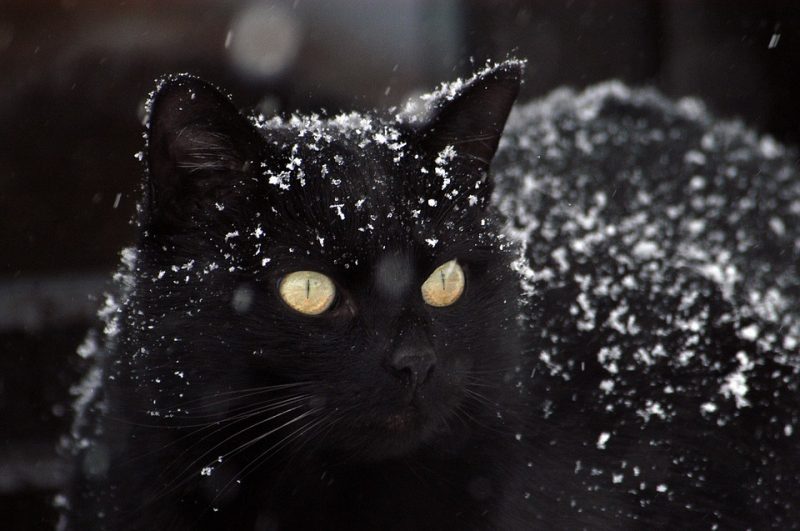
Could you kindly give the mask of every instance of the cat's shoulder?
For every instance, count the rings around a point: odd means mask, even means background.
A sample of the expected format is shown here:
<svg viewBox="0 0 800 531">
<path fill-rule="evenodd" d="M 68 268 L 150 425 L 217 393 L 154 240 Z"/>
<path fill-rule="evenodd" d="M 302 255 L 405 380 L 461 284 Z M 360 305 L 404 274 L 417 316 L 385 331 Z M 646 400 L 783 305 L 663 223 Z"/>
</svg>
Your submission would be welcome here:
<svg viewBox="0 0 800 531">
<path fill-rule="evenodd" d="M 689 513 L 670 513 L 669 504 L 720 516 L 734 494 L 750 509 L 741 511 L 739 524 L 756 523 L 770 510 L 773 523 L 790 520 L 792 510 L 781 493 L 800 478 L 795 442 L 800 421 L 800 353 L 800 180 L 795 151 L 734 121 L 718 120 L 695 99 L 673 101 L 650 89 L 633 89 L 615 81 L 581 91 L 561 90 L 544 99 L 521 106 L 513 113 L 496 162 L 496 204 L 509 221 L 509 229 L 525 249 L 526 286 L 529 296 L 527 353 L 535 361 L 530 380 L 544 431 L 540 435 L 571 458 L 571 470 L 555 500 L 579 500 L 586 515 L 599 507 L 633 508 L 628 517 L 660 525 L 684 523 Z M 630 505 L 609 502 L 605 495 L 629 499 Z"/>
</svg>

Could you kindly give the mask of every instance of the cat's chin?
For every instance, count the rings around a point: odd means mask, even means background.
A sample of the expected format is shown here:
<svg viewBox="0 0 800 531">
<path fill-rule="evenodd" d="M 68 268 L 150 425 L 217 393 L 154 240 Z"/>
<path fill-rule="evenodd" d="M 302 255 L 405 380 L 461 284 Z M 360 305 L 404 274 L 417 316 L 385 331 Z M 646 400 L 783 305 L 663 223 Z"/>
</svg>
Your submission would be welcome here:
<svg viewBox="0 0 800 531">
<path fill-rule="evenodd" d="M 412 453 L 433 439 L 438 435 L 444 432 L 444 426 L 442 422 L 423 412 L 417 406 L 409 405 L 399 411 L 370 420 L 353 429 L 357 436 L 344 444 L 348 446 L 352 444 L 357 455 L 365 461 L 377 461 L 396 458 Z"/>
</svg>

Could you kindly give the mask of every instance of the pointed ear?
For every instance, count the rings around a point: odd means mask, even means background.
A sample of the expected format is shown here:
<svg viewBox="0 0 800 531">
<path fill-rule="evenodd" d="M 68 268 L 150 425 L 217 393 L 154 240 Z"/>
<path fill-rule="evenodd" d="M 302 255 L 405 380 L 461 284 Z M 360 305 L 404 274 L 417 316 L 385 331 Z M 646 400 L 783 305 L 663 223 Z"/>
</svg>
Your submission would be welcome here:
<svg viewBox="0 0 800 531">
<path fill-rule="evenodd" d="M 488 171 L 489 165 L 495 153 L 510 110 L 518 94 L 523 74 L 524 63 L 520 61 L 510 60 L 489 68 L 478 74 L 464 85 L 456 90 L 454 96 L 444 95 L 435 106 L 432 117 L 423 131 L 422 145 L 430 153 L 437 153 L 450 144 L 454 147 L 459 156 L 465 157 L 473 162 L 479 170 Z"/>
<path fill-rule="evenodd" d="M 236 178 L 248 170 L 250 162 L 258 152 L 259 136 L 254 126 L 238 112 L 228 98 L 211 85 L 190 75 L 178 75 L 162 79 L 151 100 L 147 134 L 148 200 L 150 222 L 156 225 L 173 224 L 189 221 L 202 210 L 213 208 L 213 203 L 229 193 Z"/>
</svg>

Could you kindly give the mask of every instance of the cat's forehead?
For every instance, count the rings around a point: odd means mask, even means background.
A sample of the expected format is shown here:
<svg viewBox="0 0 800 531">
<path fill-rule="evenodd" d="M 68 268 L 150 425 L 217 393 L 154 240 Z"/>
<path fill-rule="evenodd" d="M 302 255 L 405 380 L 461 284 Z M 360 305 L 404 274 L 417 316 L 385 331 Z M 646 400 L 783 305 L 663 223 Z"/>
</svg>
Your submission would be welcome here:
<svg viewBox="0 0 800 531">
<path fill-rule="evenodd" d="M 405 124 L 400 121 L 393 121 L 374 114 L 351 112 L 329 117 L 322 117 L 316 114 L 305 115 L 293 114 L 289 118 L 275 117 L 265 121 L 260 117 L 255 118 L 255 123 L 267 139 L 275 137 L 287 141 L 294 140 L 298 147 L 304 147 L 311 151 L 319 151 L 325 148 L 334 148 L 341 147 L 360 150 L 382 146 L 397 153 L 400 159 L 409 144 L 404 136 Z"/>
<path fill-rule="evenodd" d="M 293 180 L 301 186 L 306 184 L 306 176 L 316 175 L 318 179 L 313 184 L 320 186 L 328 184 L 338 187 L 344 179 L 350 187 L 361 185 L 369 187 L 388 183 L 393 172 L 386 170 L 399 169 L 410 158 L 419 158 L 404 132 L 402 124 L 390 122 L 373 115 L 354 112 L 324 119 L 317 115 L 293 115 L 288 119 L 274 118 L 268 121 L 258 123 L 267 144 L 280 154 L 271 162 L 262 163 L 263 174 L 268 177 L 279 175 L 281 180 L 272 179 L 272 183 L 286 190 Z"/>
<path fill-rule="evenodd" d="M 348 113 L 325 119 L 315 115 L 308 116 L 294 115 L 287 120 L 276 118 L 260 124 L 266 143 L 280 155 L 261 162 L 261 176 L 279 192 L 286 191 L 286 196 L 316 194 L 318 199 L 330 196 L 341 201 L 351 201 L 356 209 L 370 211 L 402 209 L 418 218 L 425 206 L 432 207 L 447 203 L 466 203 L 455 210 L 476 205 L 480 183 L 464 174 L 471 172 L 458 165 L 463 159 L 455 145 L 446 145 L 432 153 L 418 146 L 420 139 L 412 126 L 399 115 L 389 119 L 370 114 Z"/>
<path fill-rule="evenodd" d="M 399 252 L 432 253 L 465 232 L 464 221 L 466 210 L 478 210 L 467 189 L 460 194 L 458 178 L 448 165 L 452 158 L 446 155 L 426 158 L 399 124 L 384 121 L 373 116 L 352 113 L 324 120 L 315 116 L 306 117 L 294 116 L 288 120 L 272 120 L 261 125 L 265 142 L 280 154 L 260 161 L 258 217 L 270 227 L 263 229 L 274 244 L 327 256 L 368 257 L 387 270 L 397 269 L 396 259 L 380 258 Z"/>
<path fill-rule="evenodd" d="M 415 203 L 415 189 L 424 181 L 418 178 L 413 188 L 409 182 L 419 171 L 421 157 L 398 127 L 369 115 L 351 113 L 324 120 L 316 116 L 305 117 L 294 116 L 288 121 L 271 120 L 263 130 L 267 145 L 278 152 L 277 156 L 267 157 L 260 163 L 261 184 L 266 185 L 272 200 L 271 209 L 303 206 L 300 217 L 309 222 L 323 223 L 327 226 L 334 220 L 350 220 L 349 226 L 358 220 L 365 229 L 382 224 L 382 220 L 402 220 Z"/>
</svg>

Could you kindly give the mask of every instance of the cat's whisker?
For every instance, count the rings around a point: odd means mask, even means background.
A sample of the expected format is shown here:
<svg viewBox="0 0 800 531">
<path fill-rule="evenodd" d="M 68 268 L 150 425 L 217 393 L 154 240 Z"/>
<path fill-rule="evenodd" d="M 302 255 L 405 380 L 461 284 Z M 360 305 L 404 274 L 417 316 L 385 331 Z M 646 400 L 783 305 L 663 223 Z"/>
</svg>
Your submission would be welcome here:
<svg viewBox="0 0 800 531">
<path fill-rule="evenodd" d="M 502 430 L 492 426 L 488 426 L 479 420 L 471 413 L 467 409 L 464 405 L 459 405 L 454 408 L 454 412 L 457 410 L 467 418 L 471 422 L 475 425 L 485 430 L 497 433 L 508 433 L 507 430 Z"/>
<path fill-rule="evenodd" d="M 320 419 L 324 421 L 323 424 L 328 423 L 323 428 L 315 433 L 310 437 L 306 438 L 300 446 L 293 451 L 293 455 L 296 455 L 302 447 L 306 445 L 316 435 L 323 437 L 332 430 L 335 425 L 345 418 L 345 415 L 352 411 L 360 408 L 360 405 L 356 404 L 342 410 L 332 411 Z"/>
<path fill-rule="evenodd" d="M 142 502 L 141 506 L 146 507 L 150 504 L 155 502 L 171 493 L 175 492 L 192 481 L 193 475 L 187 473 L 198 460 L 196 460 L 193 464 L 188 467 L 175 478 L 177 479 L 168 483 L 160 490 L 154 493 L 152 499 Z M 286 423 L 275 430 L 270 431 L 273 433 L 278 429 L 283 428 L 290 423 Z M 204 456 L 208 454 L 207 451 Z"/>
<path fill-rule="evenodd" d="M 342 410 L 338 409 L 328 414 L 321 418 L 322 421 L 309 436 L 307 436 L 299 446 L 293 449 L 283 469 L 284 473 L 290 468 L 291 464 L 300 453 L 303 447 L 317 439 L 319 443 L 334 429 L 339 422 L 346 418 L 346 415 L 352 411 L 360 409 L 360 404 L 355 404 Z"/>
<path fill-rule="evenodd" d="M 216 425 L 231 420 L 236 420 L 240 418 L 247 418 L 253 414 L 278 408 L 290 401 L 300 400 L 309 398 L 313 395 L 307 394 L 280 400 L 276 402 L 264 401 L 251 404 L 245 404 L 232 408 L 228 410 L 200 415 L 187 414 L 178 416 L 177 414 L 169 418 L 175 418 L 192 420 L 195 419 L 215 419 L 206 423 L 190 425 L 181 424 L 172 427 L 181 429 L 191 427 Z"/>
<path fill-rule="evenodd" d="M 259 407 L 233 417 L 225 418 L 218 422 L 211 423 L 205 428 L 195 430 L 158 449 L 136 457 L 139 458 L 147 456 L 162 450 L 184 439 L 195 436 L 209 427 L 215 426 L 218 428 L 213 431 L 208 433 L 196 441 L 183 451 L 172 463 L 178 463 L 181 457 L 206 440 L 218 433 L 239 422 L 249 419 L 262 413 L 268 411 L 309 399 L 313 396 L 307 394 L 287 398 L 277 402 L 269 403 L 264 407 Z M 252 425 L 232 435 L 229 439 L 237 436 L 243 432 L 255 427 Z M 289 411 L 274 416 L 266 420 L 271 420 Z M 172 466 L 171 464 L 168 471 Z"/>
<path fill-rule="evenodd" d="M 477 380 L 466 378 L 467 386 L 476 387 L 481 387 L 493 389 L 497 389 L 497 385 L 492 384 L 479 380 Z"/>
<path fill-rule="evenodd" d="M 486 370 L 482 371 L 465 371 L 464 376 L 468 378 L 482 378 L 503 375 L 507 373 L 512 372 L 507 370 L 498 370 L 494 371 L 490 370 Z"/>
<path fill-rule="evenodd" d="M 283 399 L 276 402 L 262 402 L 258 404 L 248 405 L 249 409 L 232 416 L 227 416 L 210 422 L 195 424 L 187 424 L 175 426 L 155 425 L 148 425 L 147 427 L 173 429 L 198 428 L 177 438 L 163 446 L 145 453 L 132 456 L 128 462 L 143 458 L 164 450 L 177 443 L 189 438 L 194 437 L 211 428 L 216 428 L 195 442 L 181 453 L 178 458 L 208 438 L 236 423 L 285 406 L 308 399 L 312 395 L 300 395 Z"/>
<path fill-rule="evenodd" d="M 329 417 L 325 417 L 322 417 L 308 424 L 301 430 L 296 431 L 296 436 L 292 436 L 292 440 L 295 440 L 301 437 L 305 437 L 298 447 L 292 448 L 291 455 L 293 458 L 308 441 L 313 438 L 315 434 L 315 430 L 321 426 L 327 425 L 330 428 Z M 285 439 L 288 439 L 288 435 Z"/>
<path fill-rule="evenodd" d="M 518 368 L 518 366 L 511 366 L 507 367 L 502 367 L 494 369 L 482 369 L 478 370 L 472 369 L 465 371 L 464 370 L 464 374 L 468 376 L 473 376 L 494 375 L 515 372 Z"/>
<path fill-rule="evenodd" d="M 451 411 L 454 416 L 461 422 L 464 427 L 469 427 L 469 422 L 462 416 L 462 412 L 460 411 L 460 407 L 456 407 L 451 410 Z"/>
<path fill-rule="evenodd" d="M 342 419 L 341 415 L 337 417 L 329 414 L 320 419 L 318 423 L 310 431 L 303 439 L 299 445 L 291 449 L 289 454 L 282 469 L 282 474 L 286 474 L 289 469 L 290 471 L 293 462 L 300 455 L 303 448 L 312 442 L 320 443 L 337 424 Z"/>
<path fill-rule="evenodd" d="M 293 397 L 287 398 L 263 407 L 254 407 L 251 411 L 246 414 L 242 413 L 234 417 L 227 417 L 218 421 L 206 423 L 202 425 L 197 429 L 183 435 L 175 439 L 169 443 L 151 451 L 133 456 L 125 462 L 131 462 L 154 454 L 162 451 L 186 439 L 193 437 L 210 428 L 215 427 L 218 428 L 208 433 L 184 450 L 176 459 L 180 459 L 183 455 L 199 444 L 210 437 L 236 423 L 270 410 L 310 398 L 312 395 L 301 395 Z M 154 427 L 164 427 L 159 425 Z"/>
<path fill-rule="evenodd" d="M 216 444 L 205 452 L 204 456 L 209 453 L 242 434 L 269 422 L 299 409 L 303 407 L 303 404 L 299 404 L 263 419 L 249 425 L 235 432 Z M 202 456 L 189 465 L 191 466 L 202 460 Z"/>
<path fill-rule="evenodd" d="M 499 407 L 498 403 L 494 402 L 484 395 L 471 389 L 467 386 L 464 390 L 467 396 L 465 397 L 474 399 L 479 402 L 493 408 Z"/>
<path fill-rule="evenodd" d="M 495 422 L 488 425 L 476 418 L 474 410 L 471 414 L 467 407 L 470 403 L 466 402 L 460 406 L 462 412 L 469 417 L 471 421 L 481 428 L 494 433 L 506 435 L 510 434 L 515 435 L 522 429 L 524 419 L 519 419 L 519 412 L 506 408 L 500 403 L 494 402 L 479 393 L 472 391 L 467 394 L 466 398 L 470 399 L 473 404 L 479 404 L 482 411 L 486 411 L 487 407 L 492 412 L 497 412 L 501 411 L 505 420 L 499 423 Z"/>
<path fill-rule="evenodd" d="M 453 431 L 448 419 L 448 415 L 440 412 L 436 414 L 436 420 L 439 424 L 443 425 L 445 429 L 448 433 L 452 433 Z"/>
<path fill-rule="evenodd" d="M 227 423 L 251 416 L 258 413 L 279 407 L 285 403 L 284 401 L 277 402 L 268 406 L 260 407 L 264 404 L 270 403 L 265 401 L 254 404 L 247 404 L 228 410 L 212 414 L 201 415 L 185 414 L 173 414 L 163 415 L 159 417 L 165 421 L 181 420 L 214 419 L 207 422 L 190 424 L 161 422 L 163 423 L 150 423 L 138 422 L 111 416 L 106 417 L 110 420 L 124 424 L 139 427 L 160 429 L 181 430 L 189 428 L 198 428 L 203 429 Z M 312 395 L 304 395 L 306 398 Z M 237 413 L 232 416 L 231 413 Z"/>
<path fill-rule="evenodd" d="M 202 453 L 199 457 L 196 458 L 188 465 L 172 480 L 167 485 L 180 481 L 175 487 L 178 487 L 186 481 L 191 480 L 191 474 L 187 475 L 196 465 L 208 457 L 209 454 L 232 439 L 259 426 L 276 419 L 304 406 L 298 405 L 259 421 L 248 426 L 227 437 Z M 266 434 L 259 436 L 259 440 L 282 428 L 285 424 L 267 432 Z M 190 449 L 186 449 L 173 463 L 179 462 L 181 456 L 187 454 Z M 196 442 L 192 447 L 197 445 L 200 441 Z"/>
<path fill-rule="evenodd" d="M 230 451 L 222 455 L 222 459 L 228 459 L 259 442 L 271 435 L 278 432 L 285 427 L 297 421 L 297 418 L 276 428 L 258 436 Z M 313 410 L 306 413 L 311 413 L 319 410 Z"/>
<path fill-rule="evenodd" d="M 286 384 L 281 384 L 248 388 L 214 393 L 212 398 L 227 397 L 218 402 L 209 402 L 207 397 L 203 397 L 176 403 L 174 407 L 183 407 L 197 403 L 202 403 L 202 407 L 210 407 L 230 400 L 234 400 L 260 394 L 289 389 L 304 386 L 314 386 L 317 382 L 312 381 L 305 381 Z"/>
<path fill-rule="evenodd" d="M 218 427 L 215 430 L 207 434 L 187 448 L 187 452 L 205 440 L 232 425 L 259 415 L 265 412 L 273 410 L 307 400 L 312 395 L 300 395 L 295 397 L 287 398 L 278 402 L 269 404 L 268 406 L 257 407 L 246 413 L 243 413 L 233 417 L 227 417 L 219 421 L 207 424 L 203 427 L 197 430 L 193 431 L 178 439 L 181 440 L 185 438 L 192 437 L 211 427 Z"/>
<path fill-rule="evenodd" d="M 281 438 L 279 441 L 273 444 L 253 460 L 241 470 L 221 488 L 211 503 L 212 504 L 229 488 L 238 480 L 243 479 L 249 473 L 248 471 L 258 466 L 274 452 L 279 450 L 289 442 L 302 435 L 303 432 L 309 428 L 308 423 Z M 296 423 L 320 411 L 318 408 L 299 415 L 275 429 L 254 439 L 250 442 L 242 446 L 228 456 L 234 455 L 245 448 L 251 446 L 273 433 L 288 426 Z M 309 424 L 314 425 L 313 421 Z"/>
</svg>

